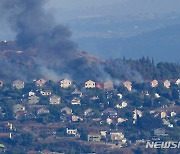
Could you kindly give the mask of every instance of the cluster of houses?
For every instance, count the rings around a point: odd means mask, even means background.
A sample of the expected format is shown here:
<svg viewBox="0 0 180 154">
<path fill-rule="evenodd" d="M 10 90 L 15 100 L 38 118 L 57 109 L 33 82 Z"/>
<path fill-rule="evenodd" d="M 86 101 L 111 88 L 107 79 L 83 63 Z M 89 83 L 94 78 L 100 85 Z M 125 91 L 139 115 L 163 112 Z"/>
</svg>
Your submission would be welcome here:
<svg viewBox="0 0 180 154">
<path fill-rule="evenodd" d="M 39 100 L 40 102 L 40 97 L 36 95 L 37 91 L 30 91 L 28 95 L 28 103 L 32 106 L 30 107 L 35 107 L 38 109 L 37 112 L 38 115 L 44 114 L 48 114 L 50 112 L 49 111 L 46 106 L 40 105 L 38 107 Z M 102 88 L 107 91 L 110 91 L 114 89 L 114 83 L 110 81 L 104 82 L 104 84 L 100 84 L 95 82 L 91 80 L 89 80 L 84 83 L 84 88 L 88 89 L 91 88 Z M 51 90 L 42 90 L 38 91 L 42 96 L 49 96 L 49 104 L 54 105 L 59 105 L 61 102 L 61 97 L 53 94 Z M 27 114 L 25 106 L 24 106 L 20 103 L 13 106 L 13 111 L 15 115 L 15 118 L 18 119 Z M 83 93 L 76 88 L 71 94 L 75 95 L 77 97 L 74 97 L 71 101 L 71 105 L 81 105 L 81 98 L 83 94 Z M 64 79 L 59 82 L 59 86 L 62 88 L 68 88 L 72 86 L 73 84 L 72 80 Z M 24 81 L 19 80 L 15 80 L 14 82 L 13 80 L 12 86 L 17 89 L 23 89 L 25 85 Z M 34 80 L 35 85 L 38 87 L 43 87 L 43 85 L 45 85 L 48 80 L 44 79 L 40 79 L 38 80 Z M 132 89 L 132 82 L 128 81 L 124 81 L 122 85 L 129 91 L 133 90 Z M 118 109 L 123 108 L 127 106 L 127 102 L 122 100 L 121 104 L 117 104 L 116 107 Z M 166 88 L 170 88 L 171 84 L 172 81 L 168 80 L 163 81 L 163 86 Z M 150 82 L 150 86 L 153 88 L 158 86 L 159 82 L 160 81 L 154 80 Z M 65 112 L 68 114 L 72 114 L 72 110 L 67 107 L 64 107 L 61 111 L 61 112 Z M 73 116 L 71 120 L 74 121 L 82 120 L 83 119 L 79 117 L 74 115 Z M 174 84 L 180 85 L 180 79 L 173 80 Z M 91 109 L 87 109 L 84 114 L 87 115 L 91 112 L 92 112 Z M 108 124 L 111 124 L 113 120 L 110 118 L 108 118 L 107 121 Z M 95 96 L 91 98 L 91 100 L 95 100 L 99 99 L 98 96 Z M 104 114 L 105 112 L 109 112 L 111 114 L 116 112 L 110 111 L 106 111 L 110 109 L 108 109 L 101 114 Z M 116 120 L 119 122 L 124 121 L 127 119 L 122 119 L 120 118 Z M 121 100 L 123 96 L 120 93 L 116 95 L 120 98 Z M 4 84 L 3 81 L 0 81 L 0 87 L 3 87 Z M 155 97 L 158 98 L 161 96 L 157 93 L 155 93 Z M 133 111 L 137 114 L 139 112 L 137 111 Z M 145 95 L 149 95 L 148 91 Z M 64 119 L 68 118 L 62 117 L 60 118 Z M 135 119 L 134 122 L 135 124 Z"/>
<path fill-rule="evenodd" d="M 89 80 L 84 83 L 84 88 L 104 88 L 106 90 L 113 90 L 114 88 L 114 83 L 111 81 L 107 81 L 102 84 L 100 83 L 96 83 L 95 81 Z M 178 80 L 170 80 L 160 81 L 156 80 L 150 81 L 150 83 L 151 87 L 157 87 L 161 82 L 165 88 L 170 88 L 172 82 L 178 85 L 180 85 L 180 79 L 176 79 Z M 64 79 L 60 81 L 59 85 L 63 88 L 69 88 L 74 83 L 70 80 L 68 79 Z M 16 88 L 17 89 L 23 89 L 25 84 L 23 81 L 19 80 L 15 80 L 14 82 L 13 80 L 12 86 Z M 126 82 L 122 82 L 122 85 L 129 91 L 133 90 L 132 89 L 132 82 L 128 81 L 124 81 Z M 48 80 L 44 79 L 40 79 L 38 80 L 34 80 L 36 86 L 42 87 Z M 51 92 L 49 91 L 42 91 L 42 95 L 51 95 Z M 3 87 L 4 84 L 3 81 L 0 81 L 0 87 Z M 149 81 L 147 81 L 145 82 L 149 82 Z"/>
<path fill-rule="evenodd" d="M 93 132 L 89 133 L 87 138 L 89 138 L 86 140 L 94 142 L 100 142 L 102 140 L 110 141 L 110 142 L 114 143 L 118 144 L 117 143 L 121 145 L 119 146 L 124 145 L 125 145 L 127 141 L 123 133 L 119 131 L 110 131 L 112 132 L 104 131 L 100 131 L 100 133 L 97 133 Z"/>
<path fill-rule="evenodd" d="M 36 116 L 47 115 L 51 113 L 47 105 L 60 106 L 63 100 L 59 95 L 54 94 L 51 90 L 43 88 L 49 80 L 43 79 L 38 80 L 34 80 L 35 86 L 37 86 L 37 90 L 32 90 L 22 96 L 21 102 L 18 103 L 13 106 L 13 110 L 14 118 L 18 120 L 30 116 L 35 116 L 29 114 L 26 108 L 28 103 L 28 107 L 36 111 Z M 107 81 L 102 84 L 91 80 L 84 82 L 84 85 L 80 91 L 71 80 L 67 79 L 62 79 L 58 84 L 62 89 L 66 89 L 72 87 L 75 89 L 69 94 L 74 97 L 68 102 L 70 105 L 63 106 L 60 110 L 61 114 L 58 120 L 63 123 L 71 123 L 82 122 L 94 115 L 94 108 L 88 107 L 80 112 L 84 113 L 81 115 L 75 114 L 70 106 L 81 106 L 81 100 L 84 95 L 83 90 L 96 88 L 104 90 L 108 99 L 112 97 L 111 93 L 117 86 L 111 81 Z M 120 92 L 115 95 L 118 97 L 119 101 L 114 107 L 103 108 L 104 106 L 103 103 L 99 103 L 101 108 L 103 109 L 99 118 L 91 118 L 91 121 L 95 121 L 100 125 L 106 125 L 109 127 L 113 124 L 118 125 L 127 121 L 129 119 L 120 116 L 117 111 L 129 107 L 129 102 L 123 99 L 123 96 Z M 96 132 L 88 132 L 87 137 L 87 141 L 97 142 L 104 141 L 110 141 L 114 143 L 119 143 L 120 145 L 124 145 L 128 142 L 123 132 L 123 131 L 107 129 L 103 130 L 102 129 Z M 170 128 L 174 127 L 169 118 L 173 117 L 177 115 L 176 109 L 168 110 L 162 108 L 159 110 L 151 110 L 149 113 L 155 117 L 160 117 L 162 120 L 164 125 L 166 125 Z M 175 80 L 169 80 L 161 81 L 155 80 L 148 82 L 150 87 L 154 88 L 161 84 L 168 89 L 171 87 L 171 83 L 177 84 L 179 87 L 180 83 L 180 79 Z M 11 139 L 13 130 L 11 123 L 4 123 L 0 125 L 0 138 L 6 136 Z M 143 110 L 134 108 L 132 112 L 133 112 L 133 124 L 137 124 L 138 117 L 143 117 Z M 12 84 L 12 88 L 19 90 L 25 88 L 25 83 L 20 80 L 15 80 Z M 80 138 L 80 135 L 77 128 L 66 127 L 66 134 L 75 136 Z M 127 91 L 131 92 L 133 88 L 133 83 L 129 81 L 126 81 L 121 83 L 127 90 Z M 48 105 L 45 104 L 38 104 L 41 100 L 41 96 L 48 98 Z M 89 98 L 90 101 L 95 102 L 100 99 L 98 95 Z M 157 93 L 155 93 L 155 98 L 162 97 Z M 3 87 L 4 85 L 3 81 L 0 81 L 0 87 Z M 148 92 L 144 92 L 143 95 L 149 96 L 150 94 Z M 158 131 L 154 133 L 157 134 Z"/>
</svg>

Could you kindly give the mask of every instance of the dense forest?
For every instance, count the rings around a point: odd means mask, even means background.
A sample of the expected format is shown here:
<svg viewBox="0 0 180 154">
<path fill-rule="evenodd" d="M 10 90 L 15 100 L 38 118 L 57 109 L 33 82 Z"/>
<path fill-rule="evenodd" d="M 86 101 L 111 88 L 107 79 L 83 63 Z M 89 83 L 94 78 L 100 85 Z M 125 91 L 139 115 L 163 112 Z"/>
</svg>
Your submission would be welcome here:
<svg viewBox="0 0 180 154">
<path fill-rule="evenodd" d="M 151 60 L 148 56 L 147 58 L 143 57 L 143 58 L 137 60 L 125 59 L 126 58 L 120 59 L 112 59 L 108 60 L 106 64 L 105 69 L 112 77 L 119 79 L 128 79 L 137 81 L 141 82 L 140 81 L 156 79 L 160 80 L 169 79 L 176 79 L 180 77 L 180 65 L 176 63 L 160 62 L 156 64 L 155 64 L 153 59 Z"/>
</svg>

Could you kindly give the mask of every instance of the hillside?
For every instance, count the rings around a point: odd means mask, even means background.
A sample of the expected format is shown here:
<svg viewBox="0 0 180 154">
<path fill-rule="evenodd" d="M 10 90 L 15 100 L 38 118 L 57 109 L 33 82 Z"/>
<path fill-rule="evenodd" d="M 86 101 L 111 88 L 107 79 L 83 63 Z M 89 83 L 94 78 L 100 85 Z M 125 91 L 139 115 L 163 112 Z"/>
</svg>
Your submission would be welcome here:
<svg viewBox="0 0 180 154">
<path fill-rule="evenodd" d="M 113 80 L 128 80 L 141 82 L 144 80 L 151 80 L 155 78 L 160 80 L 171 79 L 176 79 L 180 77 L 180 67 L 178 64 L 165 62 L 161 62 L 156 65 L 153 59 L 148 58 L 142 58 L 138 60 L 125 59 L 103 59 L 96 56 L 92 55 L 85 51 L 81 51 L 76 52 L 75 56 L 71 57 L 71 61 L 67 62 L 63 65 L 57 59 L 51 64 L 52 57 L 50 60 L 46 55 L 42 61 L 44 62 L 40 61 L 39 55 L 35 49 L 28 49 L 28 51 L 23 51 L 18 48 L 14 42 L 0 42 L 0 67 L 1 65 L 0 72 L 1 79 L 7 81 L 11 81 L 17 79 L 21 79 L 27 81 L 32 81 L 32 80 L 40 77 L 44 77 L 51 80 L 59 80 L 67 76 L 77 81 L 82 81 L 86 80 L 91 79 L 98 81 Z"/>
</svg>

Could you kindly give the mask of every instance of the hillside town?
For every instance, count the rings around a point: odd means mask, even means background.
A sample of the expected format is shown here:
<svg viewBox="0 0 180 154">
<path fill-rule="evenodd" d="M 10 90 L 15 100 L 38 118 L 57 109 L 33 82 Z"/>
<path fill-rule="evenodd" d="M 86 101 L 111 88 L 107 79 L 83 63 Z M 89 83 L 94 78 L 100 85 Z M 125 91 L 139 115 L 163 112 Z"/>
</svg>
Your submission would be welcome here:
<svg viewBox="0 0 180 154">
<path fill-rule="evenodd" d="M 47 153 L 101 153 L 115 151 L 117 150 L 123 152 L 128 146 L 132 150 L 138 151 L 143 151 L 147 141 L 157 141 L 161 140 L 166 141 L 176 141 L 180 138 L 179 134 L 180 128 L 180 79 L 174 79 L 145 81 L 141 83 L 128 81 L 113 82 L 113 81 L 98 82 L 90 80 L 79 83 L 68 79 L 64 79 L 56 82 L 42 78 L 31 82 L 25 82 L 21 80 L 16 80 L 11 83 L 0 81 L 0 151 L 10 153 L 15 149 L 29 154 L 40 153 L 44 154 Z"/>
</svg>

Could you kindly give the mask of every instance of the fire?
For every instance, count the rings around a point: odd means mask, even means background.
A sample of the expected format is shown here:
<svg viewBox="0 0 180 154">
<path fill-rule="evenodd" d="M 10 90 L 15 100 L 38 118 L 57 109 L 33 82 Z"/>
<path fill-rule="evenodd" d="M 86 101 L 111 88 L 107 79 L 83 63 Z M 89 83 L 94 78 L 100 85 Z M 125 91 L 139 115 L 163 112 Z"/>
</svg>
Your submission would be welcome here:
<svg viewBox="0 0 180 154">
<path fill-rule="evenodd" d="M 98 83 L 96 84 L 96 88 L 102 89 L 102 85 Z"/>
</svg>

